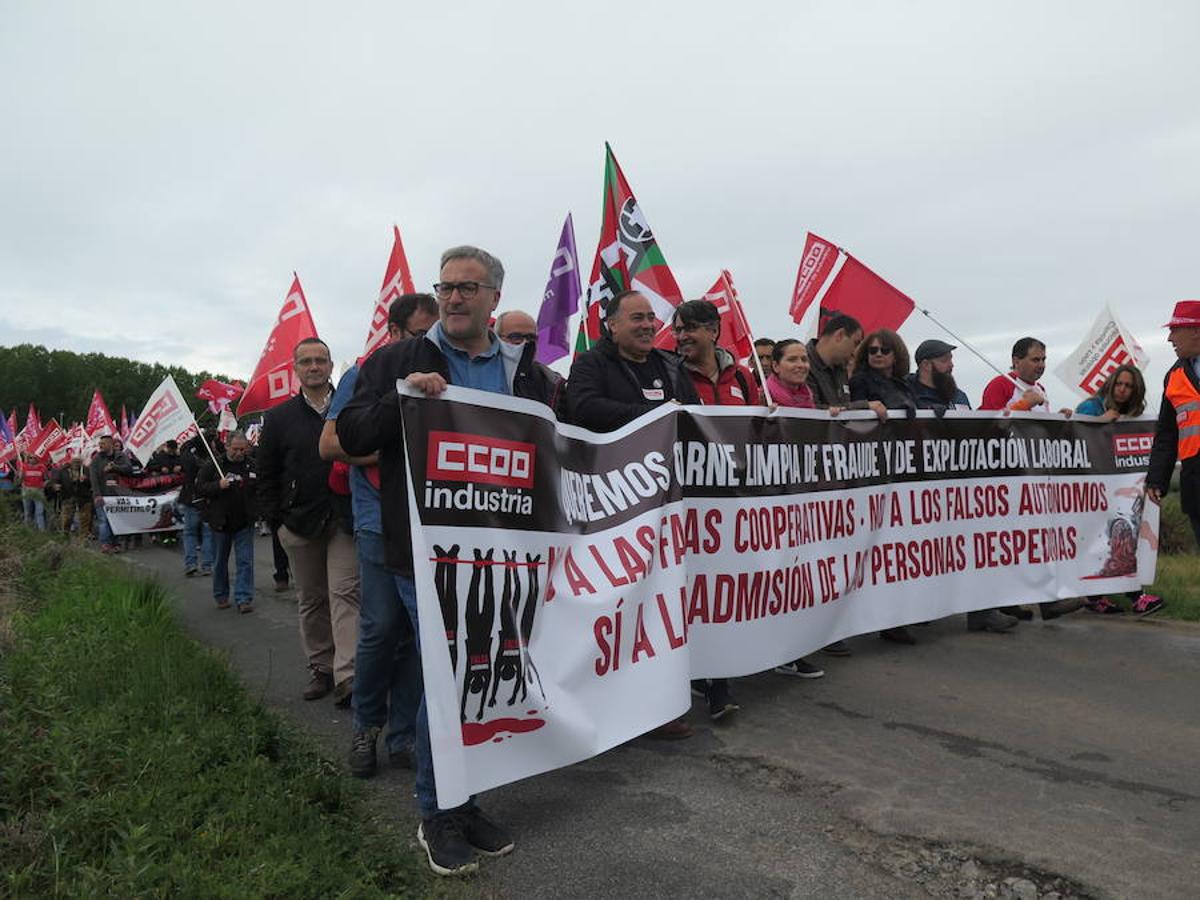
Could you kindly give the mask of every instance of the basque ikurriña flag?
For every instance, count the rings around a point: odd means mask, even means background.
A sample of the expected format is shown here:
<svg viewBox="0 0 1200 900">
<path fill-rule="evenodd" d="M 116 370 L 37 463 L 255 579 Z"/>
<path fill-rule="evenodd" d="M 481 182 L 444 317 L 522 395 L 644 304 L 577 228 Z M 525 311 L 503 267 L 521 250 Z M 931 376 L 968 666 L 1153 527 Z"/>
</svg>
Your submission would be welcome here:
<svg viewBox="0 0 1200 900">
<path fill-rule="evenodd" d="M 564 223 L 537 319 L 537 361 L 547 364 L 567 355 L 570 349 L 569 319 L 578 309 L 581 292 L 578 261 L 572 217 L 569 212 Z"/>
<path fill-rule="evenodd" d="M 682 300 L 682 295 L 635 197 L 610 147 L 606 142 L 606 155 L 602 227 L 587 293 L 586 303 L 576 342 L 576 354 L 590 349 L 600 338 L 600 328 L 609 299 L 624 290 L 634 289 L 646 296 L 661 321 L 668 322 L 673 310 Z"/>
</svg>

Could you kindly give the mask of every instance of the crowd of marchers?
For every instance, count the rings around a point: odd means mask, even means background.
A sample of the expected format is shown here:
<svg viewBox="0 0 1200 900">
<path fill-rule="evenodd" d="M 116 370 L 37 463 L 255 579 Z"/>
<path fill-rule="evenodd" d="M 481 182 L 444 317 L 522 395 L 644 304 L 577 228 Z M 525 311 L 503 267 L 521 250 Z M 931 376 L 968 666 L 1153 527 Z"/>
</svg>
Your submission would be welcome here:
<svg viewBox="0 0 1200 900">
<path fill-rule="evenodd" d="M 433 397 L 452 384 L 531 400 L 547 405 L 560 419 L 597 432 L 612 432 L 664 403 L 805 408 L 836 416 L 847 410 L 870 410 L 879 418 L 972 408 L 967 394 L 954 378 L 954 344 L 926 339 L 912 353 L 898 334 L 885 328 L 867 333 L 853 317 L 834 315 L 811 341 L 758 339 L 753 358 L 739 361 L 720 345 L 721 314 L 708 300 L 690 300 L 676 307 L 669 323 L 676 351 L 655 347 L 661 324 L 649 299 L 635 290 L 616 293 L 605 302 L 603 337 L 575 359 L 566 379 L 535 360 L 537 329 L 533 316 L 518 310 L 498 311 L 505 275 L 499 259 L 476 247 L 462 246 L 444 252 L 433 293 L 403 295 L 390 306 L 387 342 L 332 383 L 333 357 L 324 341 L 308 338 L 293 349 L 299 394 L 267 412 L 254 446 L 241 431 L 232 433 L 210 458 L 201 440 L 163 447 L 146 469 L 181 480 L 183 566 L 188 576 L 212 575 L 215 607 L 253 610 L 255 528 L 272 542 L 277 590 L 296 589 L 301 640 L 309 674 L 303 697 L 353 707 L 348 766 L 360 778 L 375 774 L 381 735 L 390 765 L 415 770 L 419 842 L 439 875 L 476 869 L 479 856 L 507 854 L 515 843 L 506 829 L 482 813 L 473 800 L 450 811 L 438 807 L 421 672 L 414 562 L 397 381 Z M 1147 495 L 1156 502 L 1167 492 L 1178 459 L 1184 510 L 1200 536 L 1200 301 L 1182 301 L 1168 326 L 1179 361 L 1167 375 L 1147 481 Z M 19 462 L 17 483 L 27 518 L 43 527 L 48 493 L 54 496 L 63 528 L 87 536 L 95 527 L 104 550 L 119 551 L 99 498 L 116 493 L 136 463 L 107 437 L 87 468 L 75 461 L 55 473 L 30 458 Z M 1046 367 L 1046 345 L 1035 337 L 1020 337 L 1012 347 L 1011 370 L 984 385 L 977 409 L 1084 415 L 1109 420 L 1143 415 L 1147 391 L 1142 373 L 1131 364 L 1115 368 L 1098 392 L 1074 409 L 1054 409 L 1041 379 Z M 1127 598 L 1098 597 L 1039 604 L 1047 620 L 1079 609 L 1147 615 L 1163 607 L 1162 598 L 1136 591 Z M 969 613 L 967 629 L 1003 634 L 1035 614 L 1029 608 L 1015 606 Z M 739 709 L 726 679 L 693 683 L 714 721 Z M 780 675 L 817 679 L 825 673 L 810 659 L 797 659 L 775 668 Z M 688 738 L 692 729 L 683 719 L 653 730 L 650 738 Z M 917 642 L 913 627 L 881 631 L 879 638 L 901 644 Z M 844 657 L 853 651 L 842 641 L 822 649 Z M 229 557 L 233 551 L 235 575 L 231 589 Z"/>
</svg>

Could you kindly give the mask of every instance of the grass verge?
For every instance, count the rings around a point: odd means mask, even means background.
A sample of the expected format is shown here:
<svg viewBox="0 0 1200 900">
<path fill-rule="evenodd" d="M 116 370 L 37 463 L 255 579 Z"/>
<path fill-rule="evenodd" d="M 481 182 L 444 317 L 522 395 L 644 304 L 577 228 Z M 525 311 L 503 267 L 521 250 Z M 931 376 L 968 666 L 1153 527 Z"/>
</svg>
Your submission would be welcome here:
<svg viewBox="0 0 1200 900">
<path fill-rule="evenodd" d="M 406 839 L 366 813 L 358 785 L 331 764 L 303 737 L 251 701 L 222 661 L 182 634 L 174 622 L 164 589 L 107 561 L 74 551 L 19 527 L 0 525 L 0 784 L 0 896 L 201 896 L 346 897 L 411 896 L 437 890 Z"/>
<path fill-rule="evenodd" d="M 1200 621 L 1200 555 L 1194 554 L 1166 555 L 1160 553 L 1157 564 L 1156 579 L 1149 592 L 1163 597 L 1167 605 L 1158 615 L 1189 621 Z"/>
</svg>

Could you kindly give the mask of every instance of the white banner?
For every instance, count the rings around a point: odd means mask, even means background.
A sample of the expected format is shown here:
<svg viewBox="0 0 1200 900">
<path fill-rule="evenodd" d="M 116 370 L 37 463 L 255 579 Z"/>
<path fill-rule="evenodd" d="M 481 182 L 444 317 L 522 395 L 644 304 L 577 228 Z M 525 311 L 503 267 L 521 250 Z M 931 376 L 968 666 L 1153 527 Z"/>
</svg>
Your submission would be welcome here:
<svg viewBox="0 0 1200 900">
<path fill-rule="evenodd" d="M 1101 388 L 1113 370 L 1124 364 L 1133 364 L 1144 371 L 1149 362 L 1149 357 L 1141 346 L 1118 320 L 1107 304 L 1100 313 L 1081 344 L 1055 368 L 1055 373 L 1064 382 L 1085 396 L 1092 396 Z"/>
<path fill-rule="evenodd" d="M 172 377 L 168 375 L 150 397 L 126 441 L 126 449 L 135 454 L 144 466 L 158 447 L 169 440 L 186 441 L 195 435 L 198 430 L 192 413 Z"/>
<path fill-rule="evenodd" d="M 121 535 L 169 531 L 182 528 L 183 513 L 178 503 L 179 489 L 155 495 L 137 495 L 109 496 L 103 498 L 104 509 L 114 534 Z"/>
<path fill-rule="evenodd" d="M 452 388 L 444 401 L 402 396 L 411 484 L 410 507 L 425 686 L 440 805 L 454 807 L 475 792 L 587 758 L 683 714 L 690 706 L 689 680 L 757 673 L 849 636 L 978 609 L 1135 589 L 1153 579 L 1158 507 L 1141 502 L 1153 422 L 1083 423 L 1048 414 L 954 413 L 879 423 L 871 413 L 852 413 L 831 420 L 825 412 L 665 406 L 613 434 L 598 435 L 557 423 L 544 407 L 529 402 Z"/>
</svg>

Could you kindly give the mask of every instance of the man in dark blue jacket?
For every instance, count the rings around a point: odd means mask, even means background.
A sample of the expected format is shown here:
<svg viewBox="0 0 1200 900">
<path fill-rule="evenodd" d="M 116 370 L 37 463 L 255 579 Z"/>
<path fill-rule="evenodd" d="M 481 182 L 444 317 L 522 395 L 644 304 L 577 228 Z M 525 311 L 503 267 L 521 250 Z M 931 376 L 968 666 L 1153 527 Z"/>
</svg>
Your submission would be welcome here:
<svg viewBox="0 0 1200 900">
<path fill-rule="evenodd" d="M 385 345 L 362 364 L 353 396 L 337 418 L 336 433 L 343 452 L 358 458 L 378 453 L 386 564 L 394 574 L 398 591 L 415 630 L 419 634 L 417 601 L 413 572 L 404 450 L 396 382 L 400 380 L 428 395 L 437 397 L 450 384 L 531 399 L 556 407 L 562 380 L 535 360 L 536 343 L 506 344 L 490 331 L 488 322 L 499 301 L 504 275 L 501 262 L 477 247 L 461 246 L 446 251 L 441 258 L 440 280 L 435 286 L 440 320 L 424 335 Z M 476 853 L 495 856 L 507 853 L 515 846 L 507 831 L 483 815 L 473 800 L 453 810 L 438 810 L 426 704 L 423 697 L 417 712 L 415 789 L 421 820 L 417 835 L 433 871 L 441 875 L 463 874 L 478 868 Z"/>
</svg>

